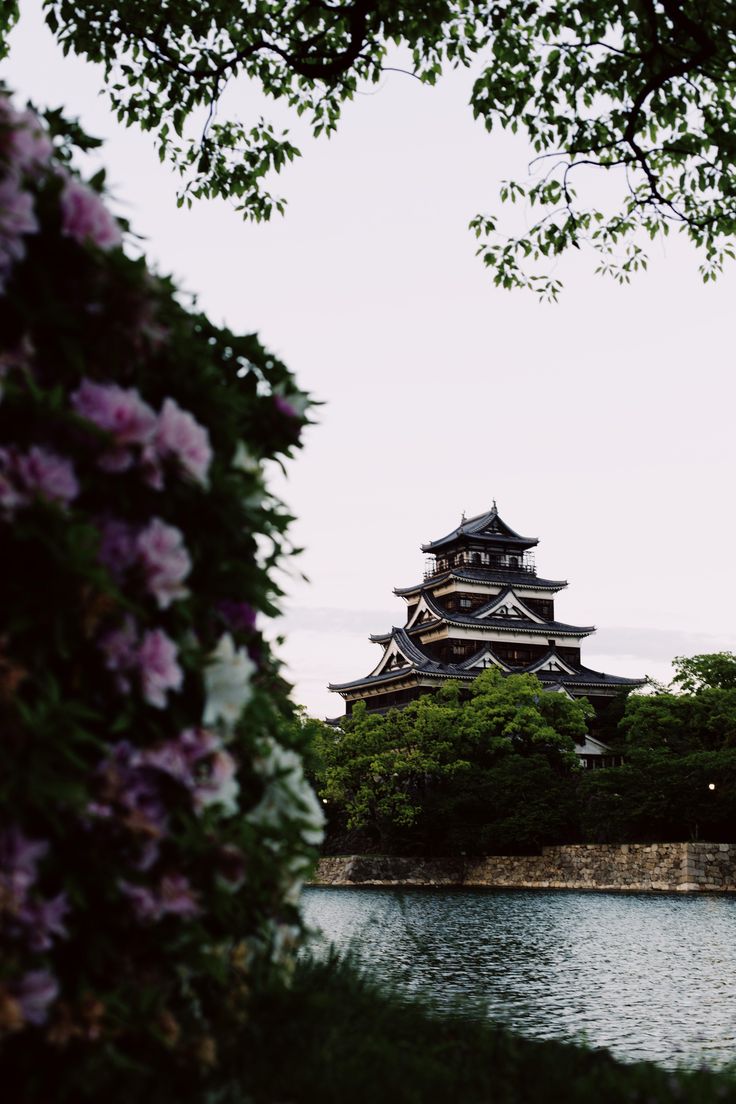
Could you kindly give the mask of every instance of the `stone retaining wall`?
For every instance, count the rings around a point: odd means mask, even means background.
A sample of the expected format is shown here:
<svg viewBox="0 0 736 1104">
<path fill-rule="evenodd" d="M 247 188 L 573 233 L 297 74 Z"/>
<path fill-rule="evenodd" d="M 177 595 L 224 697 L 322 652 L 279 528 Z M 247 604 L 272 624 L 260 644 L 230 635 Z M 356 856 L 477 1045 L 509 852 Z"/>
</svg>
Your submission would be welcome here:
<svg viewBox="0 0 736 1104">
<path fill-rule="evenodd" d="M 736 892 L 736 844 L 692 843 L 557 846 L 544 848 L 540 855 L 432 859 L 368 856 L 325 857 L 320 860 L 312 884 L 338 886 L 475 886 L 517 888 L 546 888 L 625 891 Z"/>
</svg>

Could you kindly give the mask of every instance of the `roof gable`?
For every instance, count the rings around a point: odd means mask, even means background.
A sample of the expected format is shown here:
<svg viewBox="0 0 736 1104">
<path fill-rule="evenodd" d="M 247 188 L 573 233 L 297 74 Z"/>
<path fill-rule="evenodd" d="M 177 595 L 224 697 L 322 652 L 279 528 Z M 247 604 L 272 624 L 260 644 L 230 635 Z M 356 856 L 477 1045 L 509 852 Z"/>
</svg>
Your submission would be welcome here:
<svg viewBox="0 0 736 1104">
<path fill-rule="evenodd" d="M 438 609 L 430 605 L 424 593 L 421 593 L 419 599 L 411 617 L 405 627 L 407 629 L 414 628 L 426 622 L 432 621 L 436 621 L 439 615 Z"/>
<path fill-rule="evenodd" d="M 551 649 L 544 656 L 526 668 L 526 672 L 530 674 L 535 674 L 541 672 L 566 675 L 575 675 L 579 673 L 578 669 L 573 666 L 559 655 L 556 649 Z"/>
<path fill-rule="evenodd" d="M 517 595 L 512 587 L 508 587 L 484 605 L 474 611 L 474 616 L 478 618 L 505 618 L 532 621 L 538 624 L 546 624 L 545 619 L 535 612 Z"/>
<path fill-rule="evenodd" d="M 511 668 L 498 657 L 493 652 L 487 645 L 457 666 L 464 671 L 469 671 L 477 669 L 485 669 L 489 667 L 494 666 L 506 673 L 510 672 Z"/>
</svg>

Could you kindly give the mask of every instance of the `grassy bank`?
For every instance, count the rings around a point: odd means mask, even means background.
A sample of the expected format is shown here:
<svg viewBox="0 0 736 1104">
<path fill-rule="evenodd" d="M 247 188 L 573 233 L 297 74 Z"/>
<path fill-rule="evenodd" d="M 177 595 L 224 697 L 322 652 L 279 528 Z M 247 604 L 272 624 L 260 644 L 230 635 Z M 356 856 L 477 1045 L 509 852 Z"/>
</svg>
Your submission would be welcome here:
<svg viewBox="0 0 736 1104">
<path fill-rule="evenodd" d="M 490 1102 L 504 1104 L 556 1101 L 602 1104 L 680 1102 L 691 1104 L 736 1101 L 736 1077 L 706 1071 L 671 1073 L 647 1063 L 625 1065 L 605 1053 L 558 1042 L 524 1040 L 468 1014 L 441 1015 L 426 1003 L 390 995 L 352 964 L 332 959 L 326 962 L 303 961 L 297 968 L 290 991 L 275 990 L 259 998 L 244 1038 L 236 1075 L 255 1104 L 299 1104 L 318 1100 L 322 1104 L 419 1104 L 426 1101 Z"/>
</svg>

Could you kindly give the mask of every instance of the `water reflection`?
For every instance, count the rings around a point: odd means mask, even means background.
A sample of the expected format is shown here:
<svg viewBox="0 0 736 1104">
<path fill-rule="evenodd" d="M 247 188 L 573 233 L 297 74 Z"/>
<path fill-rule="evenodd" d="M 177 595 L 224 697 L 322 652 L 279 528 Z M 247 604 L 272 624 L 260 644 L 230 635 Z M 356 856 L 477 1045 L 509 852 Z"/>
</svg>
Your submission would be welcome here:
<svg viewBox="0 0 736 1104">
<path fill-rule="evenodd" d="M 408 989 L 427 991 L 444 1006 L 463 996 L 485 1009 L 490 1017 L 532 1037 L 584 1039 L 625 1059 L 651 1059 L 667 1066 L 724 1065 L 736 1060 L 736 898 L 543 892 L 411 890 L 311 888 L 304 893 L 307 922 L 340 948 L 352 947 L 361 960 L 372 965 L 380 974 L 400 980 Z"/>
</svg>

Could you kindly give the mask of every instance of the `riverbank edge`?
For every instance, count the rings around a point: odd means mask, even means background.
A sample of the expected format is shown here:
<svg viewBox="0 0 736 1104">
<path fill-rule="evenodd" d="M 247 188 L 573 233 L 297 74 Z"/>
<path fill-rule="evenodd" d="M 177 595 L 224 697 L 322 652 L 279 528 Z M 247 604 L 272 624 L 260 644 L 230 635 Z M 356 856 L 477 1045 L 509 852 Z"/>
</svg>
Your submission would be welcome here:
<svg viewBox="0 0 736 1104">
<path fill-rule="evenodd" d="M 736 893 L 736 844 L 697 842 L 680 843 L 564 845 L 545 847 L 536 855 L 438 858 L 363 855 L 325 856 L 320 859 L 309 885 L 327 887 L 386 887 L 556 889 L 631 892 Z"/>
</svg>

